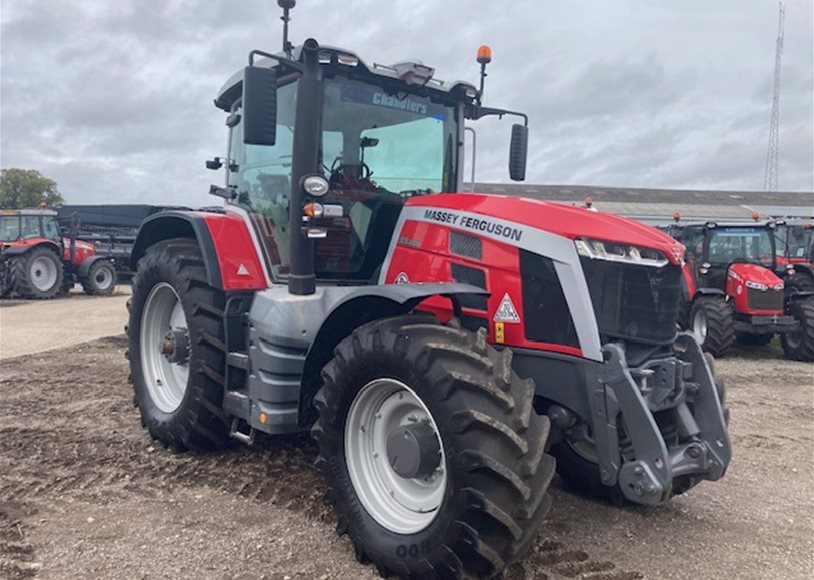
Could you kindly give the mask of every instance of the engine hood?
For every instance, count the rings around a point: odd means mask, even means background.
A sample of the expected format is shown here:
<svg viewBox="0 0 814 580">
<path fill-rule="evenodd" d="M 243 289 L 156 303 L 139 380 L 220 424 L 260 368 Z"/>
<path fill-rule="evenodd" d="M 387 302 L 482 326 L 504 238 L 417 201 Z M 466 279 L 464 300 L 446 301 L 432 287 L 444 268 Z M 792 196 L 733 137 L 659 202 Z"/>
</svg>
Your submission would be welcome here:
<svg viewBox="0 0 814 580">
<path fill-rule="evenodd" d="M 582 237 L 634 245 L 659 250 L 674 264 L 681 264 L 685 248 L 673 238 L 657 229 L 639 222 L 610 213 L 595 211 L 591 209 L 513 196 L 471 193 L 443 194 L 411 198 L 408 202 L 408 206 L 429 207 L 453 211 L 464 211 L 488 216 L 547 231 L 571 239 Z"/>
<path fill-rule="evenodd" d="M 770 288 L 783 284 L 783 280 L 768 268 L 757 264 L 736 262 L 730 265 L 728 272 L 729 276 L 740 282 L 752 282 L 765 285 Z"/>
</svg>

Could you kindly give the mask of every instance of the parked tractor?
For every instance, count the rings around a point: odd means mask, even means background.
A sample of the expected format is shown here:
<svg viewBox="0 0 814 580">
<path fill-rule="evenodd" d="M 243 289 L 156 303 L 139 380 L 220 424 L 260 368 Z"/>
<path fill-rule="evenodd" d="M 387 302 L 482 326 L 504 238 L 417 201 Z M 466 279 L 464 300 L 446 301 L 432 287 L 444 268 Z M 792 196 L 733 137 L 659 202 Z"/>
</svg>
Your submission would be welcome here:
<svg viewBox="0 0 814 580">
<path fill-rule="evenodd" d="M 510 135 L 509 173 L 512 180 L 524 180 L 527 142 L 526 115 L 481 105 L 488 47 L 480 48 L 481 86 L 437 80 L 434 69 L 418 62 L 371 66 L 350 50 L 321 46 L 312 38 L 293 48 L 285 32 L 282 53 L 251 52 L 248 66 L 225 83 L 214 102 L 225 113 L 229 136 L 226 156 L 206 163 L 224 169 L 226 184 L 210 191 L 226 199 L 223 212 L 163 212 L 145 220 L 133 249 L 134 280 L 128 327 L 128 352 L 136 403 L 149 434 L 174 451 L 220 449 L 232 438 L 251 444 L 258 434 L 313 433 L 339 532 L 349 534 L 359 561 L 373 561 L 381 575 L 409 578 L 466 578 L 495 576 L 530 548 L 551 502 L 548 490 L 558 457 L 560 473 L 570 484 L 623 501 L 657 507 L 703 480 L 720 480 L 731 459 L 721 384 L 691 333 L 676 333 L 683 247 L 666 234 L 633 221 L 580 208 L 513 197 L 455 193 L 463 190 L 464 124 L 488 116 L 520 116 Z M 286 25 L 293 1 L 280 0 Z"/>
<path fill-rule="evenodd" d="M 787 292 L 814 291 L 814 227 L 810 220 L 796 220 L 790 219 L 776 221 L 775 235 L 777 262 L 777 271 L 785 280 Z"/>
<path fill-rule="evenodd" d="M 0 210 L 0 297 L 6 297 L 14 293 L 22 298 L 35 299 L 48 299 L 67 292 L 77 283 L 81 283 L 86 294 L 107 295 L 113 292 L 116 282 L 116 270 L 111 262 L 96 254 L 95 245 L 78 240 L 69 232 L 62 231 L 57 221 L 57 211 L 45 209 L 23 209 L 19 210 Z"/>
<path fill-rule="evenodd" d="M 687 248 L 682 293 L 683 308 L 680 324 L 694 333 L 705 351 L 717 357 L 724 356 L 736 341 L 745 346 L 765 346 L 779 333 L 785 357 L 793 360 L 814 361 L 814 292 L 800 290 L 788 291 L 783 278 L 779 275 L 776 242 L 776 223 L 771 220 L 721 224 L 713 222 L 678 224 L 668 226 L 667 230 Z"/>
</svg>

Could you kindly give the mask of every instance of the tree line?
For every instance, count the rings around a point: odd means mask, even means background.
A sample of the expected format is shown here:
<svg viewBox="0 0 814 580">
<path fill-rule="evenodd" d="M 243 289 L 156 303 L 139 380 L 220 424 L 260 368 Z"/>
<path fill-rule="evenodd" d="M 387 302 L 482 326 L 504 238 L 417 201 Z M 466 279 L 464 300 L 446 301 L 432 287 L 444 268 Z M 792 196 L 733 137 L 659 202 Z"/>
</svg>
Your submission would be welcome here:
<svg viewBox="0 0 814 580">
<path fill-rule="evenodd" d="M 38 170 L 14 168 L 0 169 L 0 209 L 10 209 L 37 208 L 43 202 L 50 207 L 62 204 L 64 200 L 57 187 L 57 183 L 43 175 Z"/>
</svg>

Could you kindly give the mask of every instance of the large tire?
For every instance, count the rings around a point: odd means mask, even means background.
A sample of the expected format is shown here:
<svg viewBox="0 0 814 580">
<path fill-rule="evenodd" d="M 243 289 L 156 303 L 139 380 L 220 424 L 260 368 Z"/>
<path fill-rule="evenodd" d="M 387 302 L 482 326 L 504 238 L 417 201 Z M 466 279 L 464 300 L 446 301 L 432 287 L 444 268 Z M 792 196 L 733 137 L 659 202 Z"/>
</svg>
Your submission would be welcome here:
<svg viewBox="0 0 814 580">
<path fill-rule="evenodd" d="M 795 274 L 790 276 L 786 279 L 786 284 L 788 292 L 792 293 L 805 292 L 810 292 L 814 291 L 814 278 L 810 272 L 811 271 L 799 271 Z"/>
<path fill-rule="evenodd" d="M 703 350 L 717 357 L 724 357 L 731 348 L 735 341 L 734 320 L 732 308 L 722 297 L 710 296 L 700 296 L 694 302 L 691 310 L 690 321 L 690 330 L 695 331 L 699 317 L 703 317 L 706 321 L 706 333 L 696 334 L 697 338 L 701 344 Z"/>
<path fill-rule="evenodd" d="M 178 238 L 160 242 L 149 248 L 139 263 L 132 287 L 132 298 L 129 303 L 128 354 L 136 404 L 140 410 L 142 422 L 153 438 L 176 451 L 213 449 L 223 447 L 229 439 L 229 429 L 221 405 L 223 396 L 225 362 L 224 297 L 222 291 L 208 286 L 203 261 L 197 244 L 191 239 Z M 161 339 L 155 338 L 172 327 L 178 334 L 173 340 L 173 357 L 178 356 L 182 360 L 174 362 L 160 355 Z"/>
<path fill-rule="evenodd" d="M 537 415 L 533 408 L 534 382 L 520 379 L 511 369 L 511 350 L 497 351 L 486 343 L 484 331 L 477 334 L 461 329 L 456 320 L 445 327 L 429 316 L 411 315 L 375 321 L 359 327 L 337 347 L 334 359 L 322 370 L 323 386 L 313 401 L 320 416 L 311 431 L 320 448 L 317 464 L 329 484 L 326 499 L 337 511 L 339 533 L 349 533 L 359 562 L 373 561 L 382 576 L 396 575 L 407 578 L 466 578 L 496 575 L 525 552 L 533 540 L 551 501 L 547 491 L 555 469 L 554 459 L 544 452 L 550 425 L 547 417 Z M 428 411 L 440 449 L 440 463 L 447 477 L 441 498 L 419 525 L 397 534 L 395 525 L 383 525 L 365 505 L 350 473 L 356 448 L 352 443 L 357 425 L 366 425 L 355 420 L 359 402 L 374 384 L 396 380 Z M 365 498 L 376 492 L 375 484 L 356 478 Z M 393 457 L 389 454 L 381 469 L 385 472 Z M 375 438 L 373 426 L 368 437 Z M 379 457 L 372 453 L 363 457 Z"/>
<path fill-rule="evenodd" d="M 45 246 L 38 246 L 13 259 L 12 276 L 16 293 L 22 298 L 35 299 L 49 299 L 55 297 L 62 287 L 64 274 L 62 261 L 55 251 Z"/>
<path fill-rule="evenodd" d="M 795 332 L 781 334 L 781 343 L 786 359 L 808 362 L 814 361 L 814 298 L 791 300 L 788 309 L 788 314 L 794 316 L 798 326 Z"/>
<path fill-rule="evenodd" d="M 114 265 L 109 261 L 105 259 L 98 259 L 90 267 L 87 277 L 82 280 L 82 284 L 84 292 L 89 295 L 109 295 L 114 292 L 117 281 L 117 274 Z"/>
<path fill-rule="evenodd" d="M 747 347 L 762 347 L 768 345 L 771 341 L 774 335 L 772 334 L 758 334 L 737 332 L 736 335 L 736 339 L 739 345 Z"/>
<path fill-rule="evenodd" d="M 551 452 L 557 460 L 557 471 L 569 488 L 589 497 L 604 500 L 608 500 L 618 507 L 623 506 L 627 501 L 618 485 L 614 486 L 607 486 L 602 483 L 595 448 L 591 449 L 591 453 L 585 453 L 585 446 L 581 454 L 570 444 L 566 438 L 552 447 Z M 722 406 L 725 423 L 729 423 L 729 410 L 726 404 L 726 387 L 723 379 L 717 376 L 714 357 L 709 353 L 704 353 L 708 365 L 712 373 L 717 393 Z M 685 493 L 703 480 L 690 476 L 682 477 L 673 481 L 673 495 L 679 495 Z M 594 455 L 590 459 L 585 455 Z M 624 451 L 624 440 L 621 447 Z"/>
</svg>

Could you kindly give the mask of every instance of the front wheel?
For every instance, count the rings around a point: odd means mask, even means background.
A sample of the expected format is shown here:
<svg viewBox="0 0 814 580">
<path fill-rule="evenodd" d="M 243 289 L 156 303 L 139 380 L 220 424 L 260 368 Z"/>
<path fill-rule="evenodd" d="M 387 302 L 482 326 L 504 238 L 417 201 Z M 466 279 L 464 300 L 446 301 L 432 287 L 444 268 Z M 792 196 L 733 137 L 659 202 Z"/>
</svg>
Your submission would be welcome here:
<svg viewBox="0 0 814 580">
<path fill-rule="evenodd" d="M 147 428 L 151 436 L 176 451 L 213 449 L 223 446 L 228 438 L 227 422 L 221 408 L 224 385 L 223 377 L 225 366 L 223 309 L 224 293 L 207 285 L 203 261 L 196 242 L 188 239 L 170 239 L 150 247 L 140 261 L 134 278 L 128 328 L 128 355 L 136 403 L 140 411 L 143 425 Z"/>
<path fill-rule="evenodd" d="M 111 295 L 115 289 L 117 278 L 115 267 L 110 261 L 103 259 L 97 259 L 91 266 L 88 272 L 87 278 L 82 280 L 82 284 L 84 292 L 89 295 Z"/>
<path fill-rule="evenodd" d="M 786 358 L 793 360 L 808 362 L 814 361 L 814 298 L 791 300 L 787 312 L 794 317 L 797 325 L 794 332 L 781 334 L 781 342 Z"/>
<path fill-rule="evenodd" d="M 373 560 L 381 575 L 417 578 L 450 578 L 492 576 L 499 573 L 529 547 L 551 502 L 547 492 L 554 470 L 554 460 L 544 452 L 549 429 L 549 418 L 535 414 L 533 382 L 519 379 L 511 369 L 511 351 L 498 352 L 486 343 L 485 333 L 473 334 L 454 323 L 445 326 L 428 316 L 410 315 L 367 323 L 339 344 L 333 360 L 323 369 L 323 386 L 314 400 L 319 416 L 312 432 L 320 448 L 317 463 L 329 486 L 327 498 L 338 514 L 338 531 L 349 533 L 359 561 Z"/>
<path fill-rule="evenodd" d="M 710 296 L 700 296 L 693 303 L 690 315 L 690 328 L 704 351 L 708 352 L 716 357 L 723 357 L 730 350 L 735 340 L 733 309 L 722 297 Z"/>
</svg>

